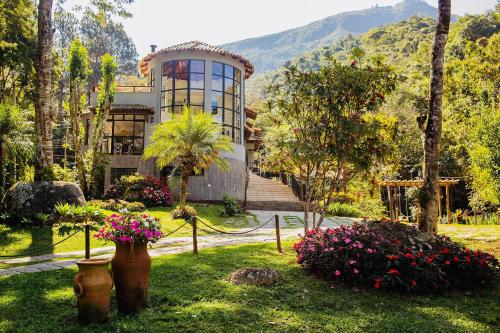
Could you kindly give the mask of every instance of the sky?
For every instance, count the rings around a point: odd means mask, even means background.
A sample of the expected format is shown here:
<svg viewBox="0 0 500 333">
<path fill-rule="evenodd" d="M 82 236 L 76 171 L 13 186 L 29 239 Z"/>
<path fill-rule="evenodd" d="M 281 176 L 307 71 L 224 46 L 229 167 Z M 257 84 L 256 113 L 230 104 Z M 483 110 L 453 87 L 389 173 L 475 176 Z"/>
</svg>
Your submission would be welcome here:
<svg viewBox="0 0 500 333">
<path fill-rule="evenodd" d="M 137 0 L 128 8 L 134 17 L 122 21 L 127 32 L 134 42 L 141 57 L 148 53 L 150 49 L 149 45 L 156 44 L 160 48 L 193 40 L 198 40 L 217 45 L 252 37 L 257 37 L 301 26 L 326 17 L 347 11 L 369 8 L 376 5 L 383 6 L 394 5 L 402 0 L 244 0 L 175 0 Z M 489 9 L 493 9 L 498 0 L 452 0 L 452 13 L 460 15 L 482 13 Z M 74 4 L 84 5 L 89 0 L 67 0 L 65 5 L 69 10 Z M 426 0 L 432 6 L 437 7 L 438 0 Z"/>
</svg>

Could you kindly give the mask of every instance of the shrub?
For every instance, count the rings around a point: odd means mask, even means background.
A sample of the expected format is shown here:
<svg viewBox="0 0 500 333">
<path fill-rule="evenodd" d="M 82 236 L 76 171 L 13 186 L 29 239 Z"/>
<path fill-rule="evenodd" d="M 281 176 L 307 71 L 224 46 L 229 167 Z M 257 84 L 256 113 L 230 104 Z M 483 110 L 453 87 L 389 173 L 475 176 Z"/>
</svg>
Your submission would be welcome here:
<svg viewBox="0 0 500 333">
<path fill-rule="evenodd" d="M 220 216 L 230 217 L 233 216 L 237 216 L 242 214 L 242 209 L 238 202 L 231 196 L 226 194 L 223 198 L 223 208 L 221 208 L 219 212 Z"/>
<path fill-rule="evenodd" d="M 367 224 L 355 224 L 351 227 L 342 226 L 336 229 L 316 229 L 309 231 L 305 237 L 294 245 L 297 255 L 297 262 L 309 271 L 321 277 L 336 281 L 407 293 L 438 293 L 445 290 L 456 289 L 462 290 L 494 285 L 499 266 L 497 259 L 485 252 L 469 250 L 445 237 L 425 234 L 410 226 L 393 223 L 372 222 Z"/>
<path fill-rule="evenodd" d="M 179 205 L 173 210 L 171 212 L 171 217 L 174 219 L 180 219 L 189 220 L 197 215 L 197 212 L 195 208 L 191 206 L 187 205 L 182 210 Z"/>
<path fill-rule="evenodd" d="M 349 204 L 342 203 L 338 202 L 335 202 L 329 206 L 328 213 L 335 216 L 350 217 L 360 217 L 363 215 L 361 211 L 356 207 Z"/>
<path fill-rule="evenodd" d="M 143 203 L 139 202 L 129 202 L 131 203 L 127 203 L 124 208 L 131 212 L 140 212 L 145 210 L 146 208 L 146 207 Z"/>
<path fill-rule="evenodd" d="M 126 209 L 131 212 L 138 212 L 143 211 L 147 208 L 143 203 L 139 202 L 128 202 L 123 200 L 115 199 L 111 199 L 107 200 L 92 200 L 87 203 L 103 209 L 115 211 L 117 212 L 123 209 Z"/>
<path fill-rule="evenodd" d="M 70 223 L 74 224 L 83 223 L 93 222 L 98 223 L 103 223 L 104 215 L 98 206 L 88 204 L 84 206 L 77 206 L 66 203 L 64 204 L 59 204 L 55 206 L 54 213 L 51 219 L 55 222 L 62 223 Z"/>
<path fill-rule="evenodd" d="M 173 196 L 166 186 L 161 183 L 160 180 L 154 177 L 145 177 L 135 175 L 131 176 L 123 176 L 117 184 L 109 186 L 104 195 L 106 199 L 120 199 L 130 201 L 138 201 L 143 203 L 146 207 L 163 206 L 171 206 L 173 203 Z"/>
</svg>

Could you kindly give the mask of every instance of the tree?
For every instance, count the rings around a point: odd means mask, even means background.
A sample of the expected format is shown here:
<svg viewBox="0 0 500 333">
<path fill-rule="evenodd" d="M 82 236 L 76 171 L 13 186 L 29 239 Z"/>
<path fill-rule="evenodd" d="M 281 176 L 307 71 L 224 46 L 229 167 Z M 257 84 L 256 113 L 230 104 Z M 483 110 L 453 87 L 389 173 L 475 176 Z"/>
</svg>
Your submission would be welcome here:
<svg viewBox="0 0 500 333">
<path fill-rule="evenodd" d="M 445 47 L 447 42 L 451 13 L 451 0 L 439 0 L 438 7 L 439 12 L 434 42 L 432 49 L 430 93 L 429 110 L 426 118 L 427 122 L 424 134 L 424 143 L 423 184 L 420 203 L 421 207 L 421 216 L 418 227 L 422 231 L 435 234 L 437 227 L 438 201 L 439 177 L 439 167 L 440 145 L 442 126 L 442 108 L 443 86 L 443 78 Z"/>
<path fill-rule="evenodd" d="M 38 40 L 36 64 L 36 87 L 35 120 L 36 141 L 35 152 L 35 180 L 42 180 L 48 177 L 52 174 L 53 157 L 52 132 L 53 120 L 51 80 L 52 76 L 52 12 L 52 0 L 39 0 L 38 11 Z"/>
<path fill-rule="evenodd" d="M 35 8 L 32 2 L 27 0 L 9 0 L 0 2 L 0 102 L 10 101 L 14 104 L 21 102 L 25 106 L 31 102 L 30 98 L 20 101 L 25 93 L 30 95 L 33 88 L 33 78 L 34 72 L 33 67 L 36 54 L 36 25 Z"/>
<path fill-rule="evenodd" d="M 87 51 L 81 42 L 79 38 L 75 38 L 71 44 L 69 55 L 69 62 L 68 66 L 70 81 L 70 117 L 71 131 L 76 165 L 78 173 L 78 177 L 82 190 L 87 191 L 87 186 L 82 149 L 83 139 L 81 134 L 82 114 L 82 110 L 85 105 L 84 100 L 86 81 L 90 72 Z"/>
<path fill-rule="evenodd" d="M 89 191 L 93 197 L 99 196 L 101 191 L 99 186 L 102 180 L 103 170 L 103 149 L 102 142 L 104 135 L 105 124 L 114 98 L 116 86 L 115 81 L 117 66 L 115 59 L 110 54 L 106 54 L 101 57 L 101 67 L 100 71 L 102 75 L 99 85 L 100 89 L 97 102 L 96 112 L 94 116 L 92 138 L 90 154 L 91 155 Z"/>
<path fill-rule="evenodd" d="M 1 179 L 0 196 L 4 194 L 6 184 L 17 181 L 17 175 L 19 171 L 18 164 L 22 163 L 23 159 L 28 160 L 31 158 L 33 145 L 33 124 L 27 118 L 27 112 L 14 105 L 5 102 L 0 104 L 0 167 Z M 8 171 L 10 165 L 10 174 Z"/>
<path fill-rule="evenodd" d="M 186 202 L 187 190 L 187 186 L 190 175 L 203 169 L 208 169 L 214 162 L 222 171 L 228 168 L 227 161 L 220 156 L 221 151 L 228 151 L 232 150 L 231 140 L 226 136 L 223 137 L 221 125 L 214 123 L 212 116 L 208 113 L 191 110 L 185 106 L 183 113 L 178 115 L 174 115 L 172 120 L 155 126 L 151 138 L 151 142 L 145 150 L 144 155 L 144 159 L 156 158 L 156 164 L 159 169 L 170 165 L 180 168 L 181 173 L 180 196 L 180 206 L 183 210 Z"/>
<path fill-rule="evenodd" d="M 304 221 L 306 230 L 308 229 L 310 209 L 321 215 L 317 221 L 313 213 L 313 227 L 319 227 L 335 193 L 344 188 L 356 176 L 371 169 L 376 161 L 381 161 L 392 151 L 390 142 L 394 132 L 394 119 L 381 117 L 375 113 L 384 102 L 386 94 L 394 90 L 398 77 L 389 66 L 385 65 L 379 57 L 372 58 L 370 63 L 364 64 L 363 50 L 354 49 L 352 64 L 345 65 L 333 60 L 315 70 L 300 70 L 294 66 L 289 66 L 285 72 L 284 82 L 271 88 L 269 103 L 271 109 L 270 114 L 275 125 L 265 131 L 262 161 L 269 164 L 279 171 L 290 173 L 298 177 L 305 189 Z"/>
</svg>

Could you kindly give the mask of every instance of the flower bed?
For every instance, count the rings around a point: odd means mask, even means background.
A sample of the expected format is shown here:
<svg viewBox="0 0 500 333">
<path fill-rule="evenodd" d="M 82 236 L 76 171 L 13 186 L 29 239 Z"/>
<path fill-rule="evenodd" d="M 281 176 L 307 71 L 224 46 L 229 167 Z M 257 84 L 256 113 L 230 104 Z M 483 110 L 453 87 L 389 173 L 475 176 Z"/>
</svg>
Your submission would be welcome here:
<svg viewBox="0 0 500 333">
<path fill-rule="evenodd" d="M 433 236 L 422 233 L 410 226 L 393 223 L 370 222 L 366 224 L 356 224 L 352 226 L 326 230 L 316 229 L 309 231 L 304 238 L 294 245 L 297 255 L 297 262 L 310 272 L 318 276 L 336 281 L 407 293 L 438 293 L 445 290 L 456 289 L 462 290 L 494 285 L 499 266 L 497 259 L 485 252 L 469 250 L 443 236 Z"/>
<path fill-rule="evenodd" d="M 146 207 L 165 206 L 171 206 L 173 203 L 173 196 L 166 186 L 161 183 L 160 180 L 154 177 L 130 176 L 123 176 L 117 184 L 109 186 L 104 195 L 105 199 L 120 199 L 130 201 L 137 201 L 143 203 Z"/>
</svg>

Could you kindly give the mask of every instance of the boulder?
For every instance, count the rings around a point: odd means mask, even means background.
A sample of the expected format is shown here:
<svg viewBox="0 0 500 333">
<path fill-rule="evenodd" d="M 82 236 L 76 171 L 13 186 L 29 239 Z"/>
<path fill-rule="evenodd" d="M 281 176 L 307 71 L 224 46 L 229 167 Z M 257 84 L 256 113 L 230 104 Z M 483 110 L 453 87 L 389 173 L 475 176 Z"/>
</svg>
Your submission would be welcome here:
<svg viewBox="0 0 500 333">
<path fill-rule="evenodd" d="M 241 268 L 236 271 L 231 273 L 228 281 L 236 285 L 245 284 L 260 286 L 264 285 L 268 286 L 272 285 L 281 278 L 281 273 L 273 269 L 259 268 Z"/>
<path fill-rule="evenodd" d="M 35 213 L 42 213 L 49 214 L 54 212 L 54 208 L 56 204 L 63 203 L 78 205 L 83 205 L 86 203 L 84 195 L 78 184 L 64 181 L 42 181 L 38 182 L 19 182 L 13 185 L 7 192 L 4 197 L 2 204 L 2 208 L 20 217 L 27 217 L 34 216 Z"/>
</svg>

